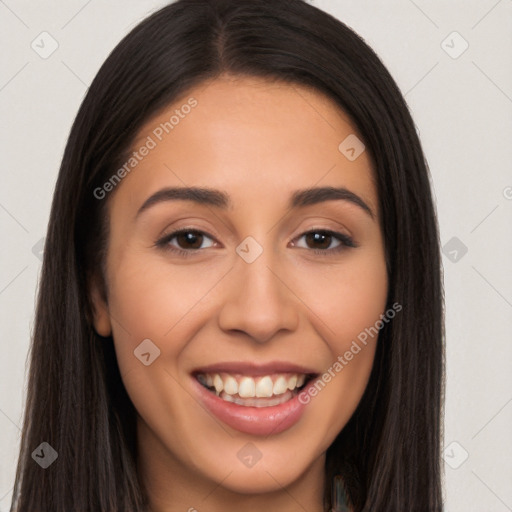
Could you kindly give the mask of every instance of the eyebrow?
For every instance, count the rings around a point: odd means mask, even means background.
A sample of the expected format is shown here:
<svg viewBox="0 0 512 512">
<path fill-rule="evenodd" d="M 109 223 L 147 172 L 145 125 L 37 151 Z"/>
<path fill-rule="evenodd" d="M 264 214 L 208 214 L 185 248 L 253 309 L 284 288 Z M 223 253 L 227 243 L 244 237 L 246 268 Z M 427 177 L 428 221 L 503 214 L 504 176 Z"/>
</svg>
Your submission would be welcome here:
<svg viewBox="0 0 512 512">
<path fill-rule="evenodd" d="M 173 187 L 161 189 L 147 198 L 137 212 L 135 219 L 143 212 L 155 205 L 164 202 L 179 200 L 192 201 L 198 204 L 211 206 L 226 210 L 231 209 L 233 204 L 229 197 L 225 192 L 215 189 L 200 187 Z M 332 200 L 341 200 L 349 202 L 359 207 L 373 219 L 375 219 L 375 213 L 362 198 L 351 191 L 343 187 L 317 187 L 299 190 L 293 193 L 289 201 L 289 209 L 299 208 Z"/>
</svg>

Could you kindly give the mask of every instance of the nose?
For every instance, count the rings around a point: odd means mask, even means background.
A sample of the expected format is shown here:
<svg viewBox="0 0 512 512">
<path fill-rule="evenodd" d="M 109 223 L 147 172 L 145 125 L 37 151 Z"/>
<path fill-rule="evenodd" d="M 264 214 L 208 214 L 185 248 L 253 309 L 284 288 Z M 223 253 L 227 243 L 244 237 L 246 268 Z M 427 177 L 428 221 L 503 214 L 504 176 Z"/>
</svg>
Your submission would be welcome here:
<svg viewBox="0 0 512 512">
<path fill-rule="evenodd" d="M 272 250 L 264 250 L 260 256 L 252 263 L 248 263 L 241 258 L 235 259 L 235 266 L 230 273 L 229 284 L 218 320 L 220 328 L 226 331 L 235 331 L 242 332 L 258 343 L 264 343 L 272 338 L 280 331 L 296 331 L 299 322 L 298 299 L 290 288 L 292 284 L 274 259 Z"/>
</svg>

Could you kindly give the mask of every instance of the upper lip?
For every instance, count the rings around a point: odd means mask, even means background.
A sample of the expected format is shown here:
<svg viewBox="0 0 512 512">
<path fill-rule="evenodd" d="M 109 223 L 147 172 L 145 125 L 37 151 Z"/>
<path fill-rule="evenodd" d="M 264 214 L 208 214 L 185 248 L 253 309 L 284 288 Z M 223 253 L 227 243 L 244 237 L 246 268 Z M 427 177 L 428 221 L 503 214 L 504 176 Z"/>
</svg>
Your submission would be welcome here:
<svg viewBox="0 0 512 512">
<path fill-rule="evenodd" d="M 276 361 L 263 364 L 259 364 L 252 362 L 247 362 L 234 361 L 230 362 L 222 362 L 200 367 L 195 369 L 191 372 L 194 376 L 200 373 L 238 373 L 250 376 L 256 376 L 267 375 L 275 373 L 293 373 L 317 375 L 318 374 L 315 370 L 305 366 L 288 362 L 284 362 Z"/>
</svg>

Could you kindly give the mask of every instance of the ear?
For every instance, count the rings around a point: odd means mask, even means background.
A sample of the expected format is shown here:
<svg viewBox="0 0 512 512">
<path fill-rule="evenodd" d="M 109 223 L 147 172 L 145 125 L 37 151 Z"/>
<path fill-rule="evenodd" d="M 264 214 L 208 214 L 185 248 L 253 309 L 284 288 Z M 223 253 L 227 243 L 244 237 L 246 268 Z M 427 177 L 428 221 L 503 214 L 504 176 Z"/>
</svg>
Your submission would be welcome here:
<svg viewBox="0 0 512 512">
<path fill-rule="evenodd" d="M 95 331 L 102 337 L 107 337 L 112 335 L 112 328 L 107 300 L 104 287 L 102 280 L 97 276 L 95 276 L 90 279 L 89 292 L 90 290 L 90 296 L 93 312 L 93 319 L 92 319 Z"/>
</svg>

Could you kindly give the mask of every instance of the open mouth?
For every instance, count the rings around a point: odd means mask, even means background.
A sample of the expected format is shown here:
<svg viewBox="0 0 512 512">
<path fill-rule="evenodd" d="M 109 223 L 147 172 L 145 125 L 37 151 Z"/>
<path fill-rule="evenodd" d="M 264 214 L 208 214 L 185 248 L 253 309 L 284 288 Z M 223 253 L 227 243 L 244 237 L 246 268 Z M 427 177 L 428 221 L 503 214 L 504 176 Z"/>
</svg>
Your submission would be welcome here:
<svg viewBox="0 0 512 512">
<path fill-rule="evenodd" d="M 193 375 L 201 385 L 215 395 L 225 401 L 248 407 L 269 407 L 281 404 L 295 397 L 317 374 L 309 374 L 288 372 L 284 373 L 277 373 L 255 377 L 241 374 L 220 372 L 208 373 L 197 372 Z"/>
</svg>

